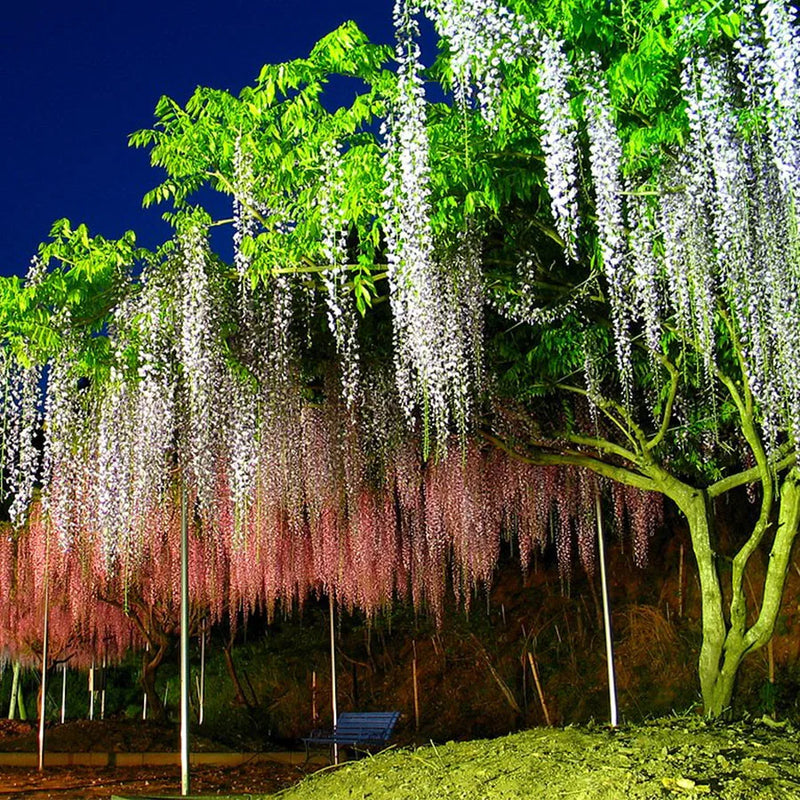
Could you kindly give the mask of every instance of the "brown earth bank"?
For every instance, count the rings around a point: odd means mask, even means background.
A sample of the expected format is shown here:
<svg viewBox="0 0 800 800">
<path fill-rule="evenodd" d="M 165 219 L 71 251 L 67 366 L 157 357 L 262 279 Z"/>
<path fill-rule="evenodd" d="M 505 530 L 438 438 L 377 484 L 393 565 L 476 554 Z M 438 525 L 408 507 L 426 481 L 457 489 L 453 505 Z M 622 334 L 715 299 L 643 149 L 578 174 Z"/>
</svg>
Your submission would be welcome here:
<svg viewBox="0 0 800 800">
<path fill-rule="evenodd" d="M 173 725 L 140 720 L 120 719 L 116 720 L 75 720 L 64 724 L 48 723 L 45 731 L 46 751 L 55 753 L 128 752 L 132 753 L 153 752 L 176 752 L 179 748 L 179 730 Z M 7 720 L 0 720 L 0 752 L 38 752 L 38 729 L 35 723 Z M 231 749 L 222 744 L 193 733 L 190 738 L 190 748 L 192 752 L 227 752 Z"/>
</svg>

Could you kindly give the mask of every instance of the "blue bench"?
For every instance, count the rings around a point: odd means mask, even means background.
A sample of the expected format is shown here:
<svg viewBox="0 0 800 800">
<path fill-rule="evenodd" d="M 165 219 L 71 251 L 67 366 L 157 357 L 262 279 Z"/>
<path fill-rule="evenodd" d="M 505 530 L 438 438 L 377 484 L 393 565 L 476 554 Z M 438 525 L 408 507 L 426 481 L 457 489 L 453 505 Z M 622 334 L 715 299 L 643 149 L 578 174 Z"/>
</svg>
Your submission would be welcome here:
<svg viewBox="0 0 800 800">
<path fill-rule="evenodd" d="M 356 750 L 387 745 L 401 712 L 393 711 L 391 712 L 344 712 L 338 715 L 337 723 L 333 730 L 313 730 L 309 736 L 302 739 L 306 749 L 306 761 L 309 757 L 309 747 L 319 745 L 335 745 L 352 748 Z"/>
</svg>

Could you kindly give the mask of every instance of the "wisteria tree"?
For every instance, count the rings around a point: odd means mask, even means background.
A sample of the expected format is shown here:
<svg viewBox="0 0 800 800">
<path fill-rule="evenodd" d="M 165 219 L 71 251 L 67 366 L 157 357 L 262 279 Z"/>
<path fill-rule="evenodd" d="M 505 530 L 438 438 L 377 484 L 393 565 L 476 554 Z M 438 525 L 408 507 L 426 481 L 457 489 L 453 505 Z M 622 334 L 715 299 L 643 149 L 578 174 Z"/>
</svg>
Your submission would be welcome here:
<svg viewBox="0 0 800 800">
<path fill-rule="evenodd" d="M 137 250 L 132 234 L 112 243 L 61 220 L 23 282 L 11 279 L 0 287 L 0 327 L 5 384 L 3 454 L 12 522 L 24 526 L 37 481 L 51 539 L 64 552 L 91 541 L 98 574 L 136 575 L 181 481 L 189 487 L 207 602 L 249 608 L 296 602 L 311 588 L 371 611 L 401 596 L 440 610 L 448 562 L 456 591 L 467 600 L 474 585 L 491 579 L 501 533 L 518 536 L 523 559 L 553 536 L 564 569 L 576 553 L 587 570 L 593 567 L 591 508 L 598 491 L 629 521 L 641 560 L 667 497 L 686 518 L 702 585 L 703 640 L 698 673 L 706 712 L 719 716 L 730 704 L 739 664 L 772 636 L 800 511 L 795 435 L 800 421 L 797 201 L 800 188 L 800 45 L 792 9 L 781 2 L 633 2 L 611 9 L 601 0 L 497 3 L 493 0 L 397 0 L 395 49 L 373 44 L 350 22 L 321 41 L 306 59 L 266 67 L 239 95 L 199 88 L 185 105 L 163 97 L 153 127 L 131 137 L 166 174 L 144 204 L 167 203 L 175 234 L 156 254 Z M 755 504 L 754 525 L 723 554 L 714 532 L 715 499 L 746 486 Z M 748 601 L 743 586 L 754 552 L 771 549 L 760 598 Z M 216 220 L 193 200 L 202 187 L 231 197 L 232 216 Z M 436 28 L 442 52 L 426 61 L 418 29 L 424 17 Z M 232 230 L 232 264 L 213 252 L 210 234 L 225 225 Z M 338 106 L 325 90 L 333 76 L 353 82 L 353 102 Z M 45 433 L 42 463 L 35 439 L 42 419 Z"/>
</svg>

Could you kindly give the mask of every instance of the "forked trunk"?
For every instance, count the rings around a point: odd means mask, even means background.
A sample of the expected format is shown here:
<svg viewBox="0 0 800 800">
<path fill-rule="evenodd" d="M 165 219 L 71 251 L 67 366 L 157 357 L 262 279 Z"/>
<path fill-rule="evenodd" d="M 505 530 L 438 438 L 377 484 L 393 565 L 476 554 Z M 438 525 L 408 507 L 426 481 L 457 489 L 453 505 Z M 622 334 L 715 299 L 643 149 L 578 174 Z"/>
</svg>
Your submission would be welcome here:
<svg viewBox="0 0 800 800">
<path fill-rule="evenodd" d="M 703 639 L 698 668 L 704 708 L 707 716 L 718 717 L 730 710 L 738 670 L 745 656 L 769 643 L 781 605 L 791 553 L 800 520 L 800 474 L 795 467 L 785 477 L 780 485 L 778 519 L 764 582 L 760 606 L 748 609 L 742 581 L 732 581 L 730 605 L 725 610 L 715 553 L 711 547 L 712 515 L 711 501 L 704 493 L 698 492 L 678 503 L 687 517 L 701 585 L 702 621 Z M 748 629 L 747 619 L 755 619 Z"/>
</svg>

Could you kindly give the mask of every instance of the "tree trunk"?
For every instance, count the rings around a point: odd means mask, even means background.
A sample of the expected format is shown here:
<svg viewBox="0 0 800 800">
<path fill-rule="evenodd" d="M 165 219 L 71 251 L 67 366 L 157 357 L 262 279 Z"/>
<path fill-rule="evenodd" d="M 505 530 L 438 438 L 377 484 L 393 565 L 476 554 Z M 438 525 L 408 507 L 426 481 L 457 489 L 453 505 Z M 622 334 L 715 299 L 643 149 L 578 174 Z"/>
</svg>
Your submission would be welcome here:
<svg viewBox="0 0 800 800">
<path fill-rule="evenodd" d="M 701 591 L 701 615 L 702 641 L 698 665 L 701 692 L 706 713 L 714 716 L 718 715 L 716 695 L 722 655 L 726 639 L 726 626 L 723 610 L 723 599 L 716 561 L 716 555 L 712 546 L 713 522 L 712 500 L 701 490 L 684 490 L 669 494 L 686 516 L 698 571 Z"/>
<path fill-rule="evenodd" d="M 703 688 L 703 697 L 705 714 L 710 717 L 719 717 L 728 713 L 731 707 L 737 673 L 746 653 L 742 647 L 727 647 L 721 665 L 713 674 L 709 669 L 705 675 L 701 674 L 701 684 Z M 726 645 L 730 645 L 730 634 L 726 639 Z"/>
<path fill-rule="evenodd" d="M 145 650 L 142 655 L 142 670 L 140 682 L 147 699 L 148 717 L 157 720 L 163 719 L 165 715 L 164 705 L 156 690 L 156 677 L 157 671 L 165 656 L 168 646 L 168 639 L 159 637 L 157 641 L 157 646 L 149 651 Z"/>
<path fill-rule="evenodd" d="M 12 682 L 8 718 L 13 721 L 16 717 L 17 709 L 17 703 L 19 694 L 20 674 L 20 664 L 16 660 L 13 665 Z"/>
<path fill-rule="evenodd" d="M 747 600 L 742 582 L 732 581 L 727 624 L 715 554 L 711 546 L 712 518 L 711 500 L 704 493 L 698 492 L 678 503 L 687 517 L 701 584 L 702 626 L 703 638 L 698 668 L 704 708 L 708 716 L 717 717 L 726 713 L 730 708 L 739 667 L 746 656 L 768 643 L 772 635 L 781 604 L 792 548 L 800 520 L 800 474 L 795 467 L 786 476 L 780 485 L 778 521 L 763 587 L 762 599 L 755 622 L 747 629 L 746 624 Z"/>
<path fill-rule="evenodd" d="M 253 708 L 252 704 L 248 699 L 245 693 L 233 660 L 232 653 L 233 642 L 229 642 L 223 646 L 223 651 L 227 670 L 233 685 L 235 694 L 233 704 L 250 709 Z"/>
</svg>

